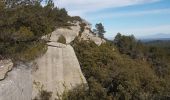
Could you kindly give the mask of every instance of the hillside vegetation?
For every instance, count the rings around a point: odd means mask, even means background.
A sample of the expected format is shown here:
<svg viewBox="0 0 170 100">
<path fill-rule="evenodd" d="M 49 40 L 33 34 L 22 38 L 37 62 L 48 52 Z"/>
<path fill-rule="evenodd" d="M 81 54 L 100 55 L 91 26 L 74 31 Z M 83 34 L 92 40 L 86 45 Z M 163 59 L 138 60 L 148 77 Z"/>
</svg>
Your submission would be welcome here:
<svg viewBox="0 0 170 100">
<path fill-rule="evenodd" d="M 4 0 L 1 0 L 0 3 L 0 55 L 3 57 L 11 58 L 15 60 L 28 60 L 33 59 L 40 54 L 35 53 L 38 51 L 44 53 L 46 48 L 45 43 L 47 41 L 44 41 L 40 38 L 43 36 L 49 34 L 57 28 L 62 27 L 69 27 L 71 24 L 68 23 L 68 21 L 78 20 L 82 20 L 78 17 L 70 17 L 67 13 L 67 11 L 63 8 L 59 9 L 61 8 L 54 7 L 54 2 L 53 4 L 52 0 L 48 0 L 48 3 L 44 6 L 42 6 L 40 0 L 6 0 L 4 3 Z"/>
<path fill-rule="evenodd" d="M 165 52 L 163 53 L 167 53 L 164 55 L 169 56 L 170 56 L 170 51 L 169 53 L 170 49 L 170 40 L 158 40 L 156 41 L 152 41 L 144 43 L 149 46 L 151 46 L 156 48 L 160 48 Z M 169 60 L 170 62 L 170 59 Z"/>
<path fill-rule="evenodd" d="M 169 61 L 167 60 L 170 56 L 164 56 L 165 52 L 161 51 L 161 48 L 157 49 L 153 47 L 147 46 L 136 40 L 134 36 L 126 36 L 118 34 L 114 40 L 101 45 L 102 46 L 98 46 L 92 41 L 81 41 L 77 38 L 72 44 L 75 50 L 77 56 L 80 62 L 81 68 L 88 82 L 89 89 L 82 85 L 68 92 L 63 95 L 64 100 L 168 100 L 170 93 L 170 82 L 169 77 L 170 79 Z"/>
<path fill-rule="evenodd" d="M 151 43 L 149 44 L 144 44 L 141 42 L 136 40 L 134 36 L 125 36 L 118 33 L 114 40 L 110 41 L 107 41 L 99 46 L 92 41 L 88 40 L 89 41 L 82 40 L 77 37 L 71 44 L 74 49 L 80 64 L 82 71 L 85 76 L 88 83 L 88 87 L 84 85 L 79 86 L 72 90 L 66 91 L 63 95 L 63 100 L 166 100 L 170 99 L 170 58 L 169 47 L 165 46 L 161 46 L 162 44 L 157 43 L 156 45 Z M 10 58 L 16 61 L 28 61 L 32 60 L 41 55 L 45 53 L 47 49 L 46 41 L 42 39 L 42 36 L 50 34 L 55 29 L 61 27 L 70 28 L 68 27 L 72 25 L 67 22 L 81 21 L 81 17 L 70 17 L 67 12 L 64 8 L 60 8 L 54 7 L 52 0 L 48 0 L 48 3 L 44 6 L 42 6 L 40 0 L 8 0 L 4 1 L 0 0 L 0 59 L 5 58 Z M 96 29 L 93 33 L 99 33 L 99 37 L 104 38 L 105 31 L 103 25 L 100 23 L 96 25 Z M 41 94 L 42 98 L 45 100 L 51 96 L 51 93 L 44 91 Z M 81 22 L 80 27 L 80 35 L 84 30 L 85 24 Z M 57 42 L 66 43 L 66 40 L 62 35 Z"/>
</svg>

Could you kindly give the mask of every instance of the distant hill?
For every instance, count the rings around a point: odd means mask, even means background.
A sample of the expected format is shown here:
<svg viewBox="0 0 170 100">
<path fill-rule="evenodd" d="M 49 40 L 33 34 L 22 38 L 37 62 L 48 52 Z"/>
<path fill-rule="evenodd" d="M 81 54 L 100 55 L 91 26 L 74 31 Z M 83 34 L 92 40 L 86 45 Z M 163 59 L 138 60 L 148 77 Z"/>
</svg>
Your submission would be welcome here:
<svg viewBox="0 0 170 100">
<path fill-rule="evenodd" d="M 155 34 L 146 36 L 139 38 L 141 41 L 146 42 L 158 40 L 170 40 L 170 34 L 158 33 L 160 34 Z"/>
<path fill-rule="evenodd" d="M 141 38 L 149 38 L 153 39 L 156 38 L 170 38 L 170 34 L 161 33 L 157 33 L 159 34 L 148 35 Z"/>
<path fill-rule="evenodd" d="M 166 48 L 170 48 L 170 40 L 155 40 L 151 41 L 146 41 L 144 42 L 146 45 L 153 46 Z"/>
</svg>

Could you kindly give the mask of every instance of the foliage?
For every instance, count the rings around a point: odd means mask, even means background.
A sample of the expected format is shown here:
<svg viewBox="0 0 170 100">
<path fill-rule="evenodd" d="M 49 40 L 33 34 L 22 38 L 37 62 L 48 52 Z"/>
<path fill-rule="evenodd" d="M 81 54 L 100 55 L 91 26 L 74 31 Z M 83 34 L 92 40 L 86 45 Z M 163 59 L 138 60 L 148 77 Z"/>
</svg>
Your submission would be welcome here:
<svg viewBox="0 0 170 100">
<path fill-rule="evenodd" d="M 169 57 L 167 56 L 168 54 L 168 52 L 163 49 L 162 48 L 150 45 L 146 45 L 142 44 L 139 40 L 138 42 L 133 35 L 131 36 L 126 36 L 122 35 L 119 33 L 118 33 L 115 38 L 113 42 L 117 47 L 120 53 L 128 55 L 134 59 L 139 59 L 146 60 L 151 64 L 153 69 L 154 69 L 156 74 L 160 77 L 164 77 L 167 73 L 168 75 L 169 66 L 168 68 L 168 64 L 169 60 L 168 62 Z"/>
<path fill-rule="evenodd" d="M 166 48 L 170 47 L 170 40 L 152 40 L 154 41 L 144 42 L 146 45 L 153 46 Z"/>
<path fill-rule="evenodd" d="M 104 38 L 104 33 L 106 32 L 103 25 L 101 24 L 103 23 L 97 23 L 95 26 L 96 29 L 94 29 L 94 33 L 96 33 L 100 36 L 98 37 Z"/>
<path fill-rule="evenodd" d="M 24 27 L 20 27 L 20 29 L 16 32 L 13 34 L 12 33 L 13 37 L 12 35 L 14 41 L 22 41 L 31 40 L 32 37 L 33 39 L 33 34 L 31 30 L 29 29 L 31 28 Z"/>
<path fill-rule="evenodd" d="M 79 34 L 82 34 L 84 32 L 86 24 L 85 23 L 81 23 L 79 24 L 80 28 Z"/>
<path fill-rule="evenodd" d="M 62 35 L 60 35 L 57 41 L 57 42 L 61 43 L 66 44 L 66 38 Z"/>
<path fill-rule="evenodd" d="M 143 44 L 139 41 L 137 41 L 133 35 L 129 36 L 125 36 L 120 34 L 119 32 L 115 37 L 114 41 L 113 42 L 116 47 L 117 47 L 120 52 L 120 53 L 129 55 L 130 56 L 133 58 L 143 58 L 144 55 L 142 53 L 144 48 Z"/>
<path fill-rule="evenodd" d="M 52 94 L 52 92 L 49 92 L 45 90 L 41 90 L 39 96 L 40 97 L 35 97 L 34 100 L 51 100 Z"/>
<path fill-rule="evenodd" d="M 52 92 L 48 92 L 44 90 L 42 92 L 41 90 L 40 96 L 40 100 L 50 100 L 51 96 L 52 96 Z"/>
<path fill-rule="evenodd" d="M 67 11 L 63 8 L 59 9 L 61 8 L 54 7 L 54 4 L 52 0 L 48 0 L 47 5 L 43 6 L 41 6 L 41 0 L 5 0 L 5 2 L 0 2 L 0 30 L 0 55 L 1 55 L 5 57 L 9 57 L 13 59 L 24 60 L 31 60 L 36 57 L 39 52 L 43 51 L 45 51 L 46 47 L 45 42 L 40 38 L 43 36 L 51 33 L 55 28 L 68 26 L 71 25 L 67 23 L 71 18 L 72 17 L 68 16 Z M 38 53 L 38 51 L 41 47 L 41 49 Z M 30 53 L 27 52 L 29 51 Z"/>
<path fill-rule="evenodd" d="M 135 59 L 128 55 L 129 54 L 119 52 L 119 48 L 117 48 L 110 42 L 105 43 L 100 46 L 97 46 L 94 42 L 90 41 L 81 41 L 77 38 L 73 41 L 72 46 L 73 46 L 80 63 L 81 67 L 82 70 L 87 80 L 89 87 L 89 89 L 80 87 L 75 88 L 74 90 L 68 92 L 68 93 L 65 100 L 70 100 L 68 99 L 77 100 L 155 100 L 161 98 L 167 98 L 168 94 L 169 96 L 170 94 L 168 91 L 170 90 L 169 77 L 170 79 L 169 74 L 167 74 L 163 77 L 159 77 L 155 72 L 155 70 L 151 67 L 152 63 L 149 62 L 151 61 L 135 58 Z M 129 43 L 134 43 L 130 40 L 131 42 Z M 129 36 L 128 39 L 126 40 L 129 40 Z"/>
<path fill-rule="evenodd" d="M 81 17 L 77 16 L 74 16 L 70 18 L 71 23 L 72 22 L 77 21 L 82 22 L 82 21 Z"/>
<path fill-rule="evenodd" d="M 0 33 L 1 34 L 0 39 L 3 40 L 13 40 L 13 35 L 23 27 L 27 28 L 28 29 L 32 32 L 33 36 L 33 38 L 30 38 L 35 40 L 40 38 L 42 36 L 51 33 L 54 29 L 56 27 L 62 27 L 62 26 L 67 24 L 67 16 L 68 18 L 67 12 L 66 10 L 62 8 L 63 9 L 53 8 L 53 9 L 48 5 L 44 7 L 43 7 L 39 4 L 35 5 L 24 5 L 20 7 L 14 8 L 16 9 L 9 8 L 5 9 L 1 16 L 0 17 L 1 22 L 0 25 L 1 32 Z M 26 36 L 25 37 L 26 39 Z"/>
<path fill-rule="evenodd" d="M 6 57 L 11 58 L 15 61 L 28 61 L 33 60 L 38 57 L 45 53 L 47 49 L 47 46 L 45 41 L 33 41 L 35 42 L 24 43 L 26 42 L 16 43 L 0 43 L 0 53 L 3 57 L 5 55 Z"/>
<path fill-rule="evenodd" d="M 2 12 L 4 8 L 4 2 L 3 4 L 2 0 L 0 0 L 0 12 Z"/>
<path fill-rule="evenodd" d="M 19 6 L 28 5 L 30 5 L 40 2 L 40 0 L 3 0 L 3 1 L 6 5 L 6 7 L 11 8 L 15 8 Z"/>
</svg>

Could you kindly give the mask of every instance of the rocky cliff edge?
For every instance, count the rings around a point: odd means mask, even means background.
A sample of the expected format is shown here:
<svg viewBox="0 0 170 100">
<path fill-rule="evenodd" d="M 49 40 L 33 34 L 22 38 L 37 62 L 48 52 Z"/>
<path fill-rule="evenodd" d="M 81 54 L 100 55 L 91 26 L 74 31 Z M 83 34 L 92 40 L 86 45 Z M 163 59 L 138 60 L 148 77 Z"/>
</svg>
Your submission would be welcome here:
<svg viewBox="0 0 170 100">
<path fill-rule="evenodd" d="M 52 100 L 61 96 L 63 92 L 73 88 L 81 84 L 87 84 L 85 77 L 84 77 L 79 64 L 78 60 L 72 47 L 69 43 L 73 41 L 75 37 L 80 36 L 81 39 L 86 40 L 91 40 L 95 42 L 98 46 L 106 41 L 96 36 L 90 31 L 91 27 L 89 23 L 88 23 L 84 21 L 82 22 L 75 22 L 74 25 L 69 28 L 61 28 L 57 29 L 49 36 L 45 36 L 42 38 L 46 38 L 49 42 L 47 43 L 48 47 L 48 49 L 46 53 L 42 56 L 36 59 L 33 64 L 25 65 L 27 64 L 21 64 L 14 68 L 13 69 L 12 71 L 7 74 L 8 71 L 12 69 L 13 63 L 2 63 L 7 66 L 5 68 L 1 63 L 1 66 L 3 66 L 0 70 L 1 71 L 0 78 L 5 80 L 0 81 L 0 100 L 30 100 L 35 98 L 39 96 L 40 92 L 43 90 L 47 91 L 52 92 Z M 60 36 L 63 35 L 66 39 L 66 44 L 62 44 L 57 42 L 59 36 Z M 82 28 L 81 24 L 83 23 L 85 24 Z M 8 76 L 5 78 L 6 74 Z M 82 30 L 83 27 L 83 32 Z M 36 65 L 36 70 L 35 68 Z"/>
</svg>

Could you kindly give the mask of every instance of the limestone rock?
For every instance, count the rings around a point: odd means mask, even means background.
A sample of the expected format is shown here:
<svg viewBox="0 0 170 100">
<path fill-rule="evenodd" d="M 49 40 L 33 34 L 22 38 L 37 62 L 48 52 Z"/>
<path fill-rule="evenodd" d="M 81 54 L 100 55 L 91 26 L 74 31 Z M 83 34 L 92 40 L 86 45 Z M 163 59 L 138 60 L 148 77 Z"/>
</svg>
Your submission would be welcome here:
<svg viewBox="0 0 170 100">
<path fill-rule="evenodd" d="M 25 65 L 20 65 L 20 66 L 13 68 L 13 70 L 9 72 L 7 77 L 4 80 L 0 81 L 0 100 L 31 100 L 32 87 L 31 70 Z"/>
<path fill-rule="evenodd" d="M 12 61 L 8 59 L 9 60 L 0 60 L 0 80 L 3 80 L 8 72 L 9 71 L 12 69 L 13 65 Z"/>
<path fill-rule="evenodd" d="M 96 35 L 94 35 L 94 33 L 90 30 L 92 29 L 92 25 L 88 22 L 85 20 L 84 20 L 81 22 L 86 24 L 86 27 L 85 25 L 84 30 L 81 34 L 81 39 L 84 40 L 89 40 L 93 41 L 98 45 L 102 45 L 100 44 L 107 42 L 103 39 L 102 39 Z"/>
<path fill-rule="evenodd" d="M 47 35 L 43 36 L 40 38 L 46 41 L 49 41 L 51 36 L 51 34 L 49 34 Z"/>
<path fill-rule="evenodd" d="M 71 26 L 70 29 L 66 28 L 61 28 L 57 29 L 53 32 L 52 32 L 51 36 L 50 41 L 57 42 L 58 39 L 60 35 L 63 35 L 66 39 L 66 44 L 68 44 L 74 40 L 76 36 L 80 36 L 80 23 L 85 23 L 86 25 L 84 28 L 84 30 L 81 34 L 81 39 L 84 40 L 90 40 L 94 41 L 97 45 L 102 45 L 100 44 L 107 42 L 103 39 L 102 39 L 95 35 L 90 31 L 91 29 L 91 24 L 84 20 L 82 22 L 78 22 L 74 23 L 74 26 Z"/>
<path fill-rule="evenodd" d="M 48 46 L 60 48 L 65 48 L 67 46 L 65 44 L 54 42 L 51 42 L 47 43 Z"/>
<path fill-rule="evenodd" d="M 75 25 L 70 27 L 70 29 L 66 28 L 61 28 L 57 29 L 53 32 L 52 32 L 51 36 L 50 41 L 57 42 L 58 39 L 60 35 L 63 35 L 66 39 L 66 43 L 68 44 L 74 40 L 77 35 L 78 37 L 80 28 L 78 21 L 76 24 L 75 22 Z"/>
<path fill-rule="evenodd" d="M 32 73 L 33 81 L 33 86 L 32 99 L 35 99 L 33 98 L 38 97 L 39 93 L 41 90 L 45 90 L 48 92 L 52 92 L 52 99 L 58 98 L 65 90 L 69 90 L 79 85 L 83 84 L 87 84 L 86 80 L 81 71 L 81 69 L 77 58 L 75 54 L 74 50 L 71 45 L 68 44 L 74 40 L 76 36 L 80 36 L 80 22 L 76 22 L 74 26 L 73 26 L 69 29 L 65 28 L 61 28 L 57 29 L 53 32 L 52 32 L 51 36 L 49 40 L 51 42 L 47 43 L 48 47 L 48 49 L 46 53 L 41 57 L 36 60 L 37 66 L 38 64 L 38 69 Z M 106 41 L 92 34 L 92 32 L 90 32 L 91 26 L 90 24 L 84 21 L 86 24 L 84 31 L 82 34 L 81 39 L 86 40 L 91 40 L 95 42 L 98 45 L 105 42 Z M 66 44 L 62 44 L 57 42 L 58 38 L 62 35 L 66 38 Z"/>
<path fill-rule="evenodd" d="M 66 90 L 68 90 L 74 88 L 74 87 L 83 83 L 87 84 L 86 83 L 86 81 L 81 71 L 80 66 L 74 51 L 72 47 L 70 45 L 66 45 L 59 48 L 60 47 L 54 47 L 57 45 L 61 45 L 56 42 L 50 43 L 48 43 L 55 46 L 48 46 L 48 49 L 46 53 L 41 57 L 36 60 L 38 66 L 39 66 L 37 71 L 33 72 L 33 82 L 34 80 L 33 88 L 33 92 L 32 94 L 34 99 L 37 95 L 38 96 L 39 91 L 42 89 L 53 93 L 52 98 L 58 98 L 58 95 L 60 95 Z"/>
<path fill-rule="evenodd" d="M 94 41 L 97 45 L 102 45 L 100 44 L 107 42 L 105 40 L 101 38 L 96 35 L 92 35 L 94 34 L 89 30 L 90 29 L 86 27 L 86 28 L 82 34 L 81 37 L 82 40 L 90 40 Z"/>
</svg>

